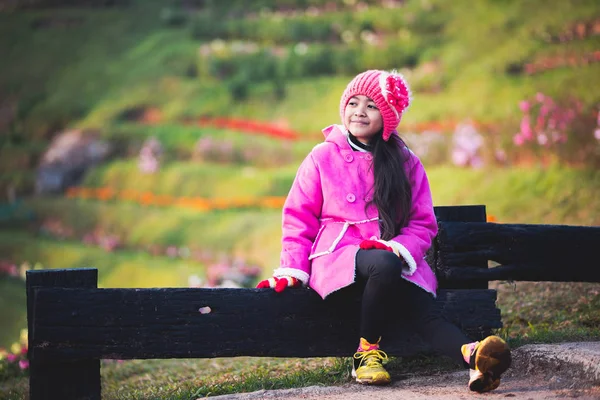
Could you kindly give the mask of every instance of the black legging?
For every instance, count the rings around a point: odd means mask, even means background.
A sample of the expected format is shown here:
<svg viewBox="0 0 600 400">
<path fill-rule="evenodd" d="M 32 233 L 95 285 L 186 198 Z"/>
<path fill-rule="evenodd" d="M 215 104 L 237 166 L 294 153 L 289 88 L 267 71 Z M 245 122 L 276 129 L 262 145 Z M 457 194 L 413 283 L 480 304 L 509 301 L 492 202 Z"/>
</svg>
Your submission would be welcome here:
<svg viewBox="0 0 600 400">
<path fill-rule="evenodd" d="M 360 249 L 356 257 L 356 268 L 357 286 L 364 287 L 362 297 L 360 331 L 360 335 L 371 343 L 376 343 L 380 336 L 389 317 L 390 309 L 400 318 L 407 319 L 417 332 L 434 350 L 451 358 L 461 365 L 466 366 L 460 350 L 462 345 L 472 341 L 456 326 L 444 318 L 434 306 L 435 301 L 432 295 L 416 285 L 403 279 L 400 273 L 403 262 L 392 252 L 377 249 L 367 250 Z"/>
</svg>

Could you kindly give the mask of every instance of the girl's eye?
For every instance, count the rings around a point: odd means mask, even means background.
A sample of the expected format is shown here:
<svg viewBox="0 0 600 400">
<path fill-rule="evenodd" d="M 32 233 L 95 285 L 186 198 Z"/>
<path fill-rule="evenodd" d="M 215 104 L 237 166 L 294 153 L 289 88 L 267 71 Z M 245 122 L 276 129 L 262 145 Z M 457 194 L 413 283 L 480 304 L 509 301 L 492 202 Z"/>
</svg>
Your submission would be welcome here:
<svg viewBox="0 0 600 400">
<path fill-rule="evenodd" d="M 357 103 L 353 101 L 350 101 L 348 104 L 348 105 L 355 106 Z"/>
<path fill-rule="evenodd" d="M 374 105 L 368 105 L 369 108 L 377 110 L 378 108 Z"/>
</svg>

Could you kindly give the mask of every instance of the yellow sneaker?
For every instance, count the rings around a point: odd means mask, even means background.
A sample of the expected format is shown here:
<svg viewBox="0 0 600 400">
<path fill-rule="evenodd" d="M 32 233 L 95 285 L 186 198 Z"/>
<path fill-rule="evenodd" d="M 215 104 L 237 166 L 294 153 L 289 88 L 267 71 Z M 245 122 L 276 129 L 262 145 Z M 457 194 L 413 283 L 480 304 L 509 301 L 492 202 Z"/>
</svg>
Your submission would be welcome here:
<svg viewBox="0 0 600 400">
<path fill-rule="evenodd" d="M 468 386 L 470 390 L 481 393 L 490 391 L 496 389 L 500 384 L 500 376 L 510 367 L 511 361 L 511 354 L 508 345 L 504 340 L 497 336 L 489 336 L 482 341 L 468 344 L 462 346 L 461 351 L 466 360 L 468 360 L 471 368 L 469 382 Z"/>
<path fill-rule="evenodd" d="M 389 374 L 383 366 L 383 362 L 387 361 L 388 357 L 386 353 L 378 349 L 362 351 L 356 352 L 353 357 L 353 362 L 354 366 L 352 371 L 352 375 L 358 383 L 364 384 L 379 385 L 389 384 L 391 382 L 391 378 Z"/>
</svg>

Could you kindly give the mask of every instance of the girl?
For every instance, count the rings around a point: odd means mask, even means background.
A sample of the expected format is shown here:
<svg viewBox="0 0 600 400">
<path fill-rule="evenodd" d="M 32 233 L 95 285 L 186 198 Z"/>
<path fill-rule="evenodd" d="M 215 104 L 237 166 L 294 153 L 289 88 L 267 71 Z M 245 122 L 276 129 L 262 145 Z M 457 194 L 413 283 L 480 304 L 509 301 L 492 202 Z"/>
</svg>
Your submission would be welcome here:
<svg viewBox="0 0 600 400">
<path fill-rule="evenodd" d="M 500 384 L 500 376 L 510 365 L 510 352 L 505 342 L 494 335 L 474 344 L 456 327 L 433 312 L 437 286 L 436 276 L 423 258 L 438 230 L 428 181 L 423 165 L 398 136 L 396 129 L 411 100 L 409 88 L 402 76 L 394 71 L 369 70 L 358 75 L 349 83 L 341 98 L 340 111 L 343 125 L 333 125 L 323 130 L 326 140 L 314 148 L 300 166 L 283 208 L 283 229 L 281 261 L 272 278 L 258 283 L 258 288 L 274 288 L 278 293 L 289 287 L 308 285 L 323 298 L 340 289 L 352 286 L 362 290 L 360 333 L 352 374 L 360 384 L 387 384 L 392 380 L 382 365 L 388 356 L 378 347 L 387 317 L 384 313 L 386 304 L 394 304 L 399 317 L 407 318 L 424 339 L 440 352 L 471 368 L 469 388 L 474 391 L 483 392 L 495 389 Z"/>
</svg>

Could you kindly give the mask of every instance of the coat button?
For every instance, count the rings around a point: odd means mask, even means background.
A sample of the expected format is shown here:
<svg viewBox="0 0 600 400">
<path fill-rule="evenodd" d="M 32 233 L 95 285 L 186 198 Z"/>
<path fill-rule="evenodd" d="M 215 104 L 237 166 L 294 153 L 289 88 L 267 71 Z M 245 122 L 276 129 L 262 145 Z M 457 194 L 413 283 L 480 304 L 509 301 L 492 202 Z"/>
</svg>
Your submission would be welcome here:
<svg viewBox="0 0 600 400">
<path fill-rule="evenodd" d="M 372 201 L 372 197 L 371 196 L 367 196 L 364 198 L 365 202 L 369 203 L 368 202 Z"/>
<path fill-rule="evenodd" d="M 349 193 L 348 195 L 347 193 L 346 200 L 351 203 L 355 201 L 356 199 L 355 195 L 351 193 Z"/>
<path fill-rule="evenodd" d="M 372 155 L 369 153 L 368 152 L 365 156 L 365 159 L 369 161 L 372 160 Z"/>
<path fill-rule="evenodd" d="M 353 160 L 353 156 L 350 154 L 346 154 L 344 157 L 345 161 L 348 162 L 352 162 Z"/>
<path fill-rule="evenodd" d="M 372 236 L 371 235 L 370 240 L 378 240 L 377 236 Z"/>
</svg>

